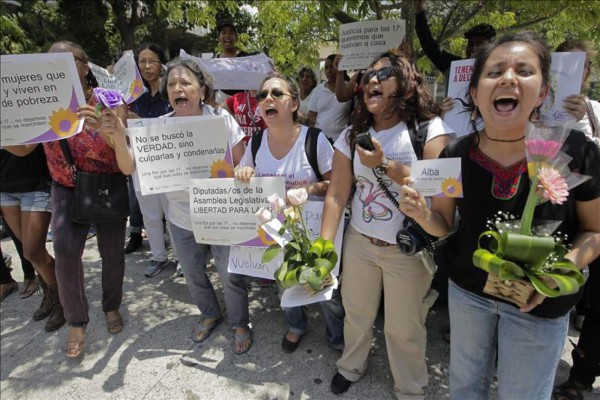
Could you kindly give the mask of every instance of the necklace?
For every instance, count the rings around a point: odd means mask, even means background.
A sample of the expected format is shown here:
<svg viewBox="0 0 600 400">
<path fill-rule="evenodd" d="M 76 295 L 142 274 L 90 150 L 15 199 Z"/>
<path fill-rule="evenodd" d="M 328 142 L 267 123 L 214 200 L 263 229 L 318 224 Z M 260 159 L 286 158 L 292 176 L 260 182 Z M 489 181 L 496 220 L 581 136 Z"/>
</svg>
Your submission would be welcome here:
<svg viewBox="0 0 600 400">
<path fill-rule="evenodd" d="M 486 138 L 491 141 L 498 142 L 509 143 L 513 143 L 518 142 L 524 139 L 525 139 L 526 135 L 524 135 L 516 139 L 498 139 L 492 138 L 488 136 L 486 131 L 484 129 L 483 132 Z"/>
</svg>

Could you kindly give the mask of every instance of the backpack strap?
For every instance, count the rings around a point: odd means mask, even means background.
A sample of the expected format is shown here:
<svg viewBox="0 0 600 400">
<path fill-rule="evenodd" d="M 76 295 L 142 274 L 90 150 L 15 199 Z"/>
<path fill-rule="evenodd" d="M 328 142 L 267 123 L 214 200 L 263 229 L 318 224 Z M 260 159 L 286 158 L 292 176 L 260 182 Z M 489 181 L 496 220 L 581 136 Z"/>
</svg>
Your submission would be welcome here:
<svg viewBox="0 0 600 400">
<path fill-rule="evenodd" d="M 321 130 L 317 128 L 313 127 L 309 127 L 306 134 L 305 143 L 305 152 L 308 160 L 319 182 L 322 181 L 322 176 L 319 170 L 318 159 L 318 140 Z"/>
<path fill-rule="evenodd" d="M 264 129 L 261 129 L 253 134 L 251 140 L 251 150 L 253 162 L 256 167 L 256 160 L 255 162 L 257 152 L 261 144 L 264 131 Z"/>
<path fill-rule="evenodd" d="M 418 160 L 422 160 L 423 156 L 424 148 L 427 137 L 428 128 L 431 121 L 425 121 L 419 124 L 417 130 L 413 121 L 408 121 L 407 125 L 412 145 L 415 152 Z"/>
</svg>

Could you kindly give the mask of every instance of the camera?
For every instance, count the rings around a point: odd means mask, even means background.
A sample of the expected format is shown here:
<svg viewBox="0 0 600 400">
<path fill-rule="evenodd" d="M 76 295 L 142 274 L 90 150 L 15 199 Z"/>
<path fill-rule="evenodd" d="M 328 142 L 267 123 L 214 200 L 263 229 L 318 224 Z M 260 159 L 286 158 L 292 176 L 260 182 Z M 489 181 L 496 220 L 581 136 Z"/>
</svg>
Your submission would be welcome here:
<svg viewBox="0 0 600 400">
<path fill-rule="evenodd" d="M 407 224 L 403 229 L 399 230 L 396 236 L 396 241 L 400 251 L 401 252 L 406 255 L 414 255 L 425 248 L 432 250 L 434 249 L 434 243 L 436 242 L 437 238 L 428 234 L 418 225 L 413 220 L 412 223 Z"/>
<path fill-rule="evenodd" d="M 375 149 L 371 140 L 371 136 L 369 132 L 364 132 L 357 134 L 354 140 L 354 143 L 359 145 L 364 149 L 369 151 L 373 151 Z"/>
</svg>

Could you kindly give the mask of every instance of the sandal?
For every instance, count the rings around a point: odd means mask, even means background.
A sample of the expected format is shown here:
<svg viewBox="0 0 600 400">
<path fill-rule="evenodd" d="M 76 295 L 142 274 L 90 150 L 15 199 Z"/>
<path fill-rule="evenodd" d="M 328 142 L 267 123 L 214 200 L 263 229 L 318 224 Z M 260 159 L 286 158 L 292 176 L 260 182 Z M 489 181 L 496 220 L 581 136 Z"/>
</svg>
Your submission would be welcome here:
<svg viewBox="0 0 600 400">
<path fill-rule="evenodd" d="M 247 328 L 248 330 L 242 334 L 238 334 L 234 328 L 233 346 L 233 350 L 234 354 L 238 355 L 246 353 L 252 346 L 253 342 L 252 340 L 253 336 L 253 333 L 251 329 Z M 243 345 L 246 343 L 246 346 Z"/>
<path fill-rule="evenodd" d="M 113 311 L 106 312 L 106 316 L 108 332 L 112 334 L 117 334 L 123 330 L 124 324 L 122 317 L 117 309 Z"/>
<path fill-rule="evenodd" d="M 210 336 L 215 329 L 223 320 L 222 314 L 215 318 L 202 318 L 194 327 L 191 336 L 193 341 L 197 343 L 202 342 Z M 205 325 L 204 322 L 206 321 L 213 321 Z"/>
<path fill-rule="evenodd" d="M 83 331 L 81 340 L 71 341 L 67 338 L 66 348 L 65 353 L 67 357 L 72 359 L 77 358 L 81 355 L 84 349 L 84 341 L 86 326 L 81 327 Z M 70 336 L 72 329 L 80 327 L 71 327 L 69 334 Z"/>
<path fill-rule="evenodd" d="M 1 285 L 0 292 L 0 302 L 4 301 L 5 298 L 9 295 L 13 293 L 18 290 L 18 286 L 17 282 L 13 280 L 12 282 L 5 284 Z"/>
<path fill-rule="evenodd" d="M 27 298 L 31 296 L 36 292 L 39 290 L 39 281 L 37 277 L 36 277 L 32 279 L 26 279 L 24 282 L 24 286 L 20 294 L 20 298 L 23 299 Z"/>
<path fill-rule="evenodd" d="M 588 392 L 592 390 L 592 386 L 587 386 L 569 378 L 566 382 L 554 388 L 553 395 L 553 400 L 582 400 L 584 399 L 582 391 Z"/>
</svg>

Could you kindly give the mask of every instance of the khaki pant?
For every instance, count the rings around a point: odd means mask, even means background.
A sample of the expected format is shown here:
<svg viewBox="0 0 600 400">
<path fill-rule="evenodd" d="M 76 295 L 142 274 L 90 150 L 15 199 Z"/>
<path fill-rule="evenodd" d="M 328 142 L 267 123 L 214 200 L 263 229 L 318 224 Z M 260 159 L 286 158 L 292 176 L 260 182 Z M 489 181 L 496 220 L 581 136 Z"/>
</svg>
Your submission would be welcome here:
<svg viewBox="0 0 600 400">
<path fill-rule="evenodd" d="M 343 250 L 344 269 L 342 276 L 342 298 L 346 313 L 344 324 L 345 349 L 337 365 L 340 373 L 349 381 L 357 381 L 365 372 L 373 335 L 373 325 L 379 309 L 382 287 L 385 295 L 385 322 L 384 331 L 389 362 L 395 383 L 394 387 L 397 397 L 404 395 L 424 395 L 423 389 L 428 383 L 428 375 L 425 361 L 426 345 L 426 329 L 424 324 L 430 304 L 424 302 L 430 288 L 431 277 L 419 259 L 401 254 L 396 246 L 381 247 L 377 246 L 350 226 L 346 232 Z"/>
</svg>

